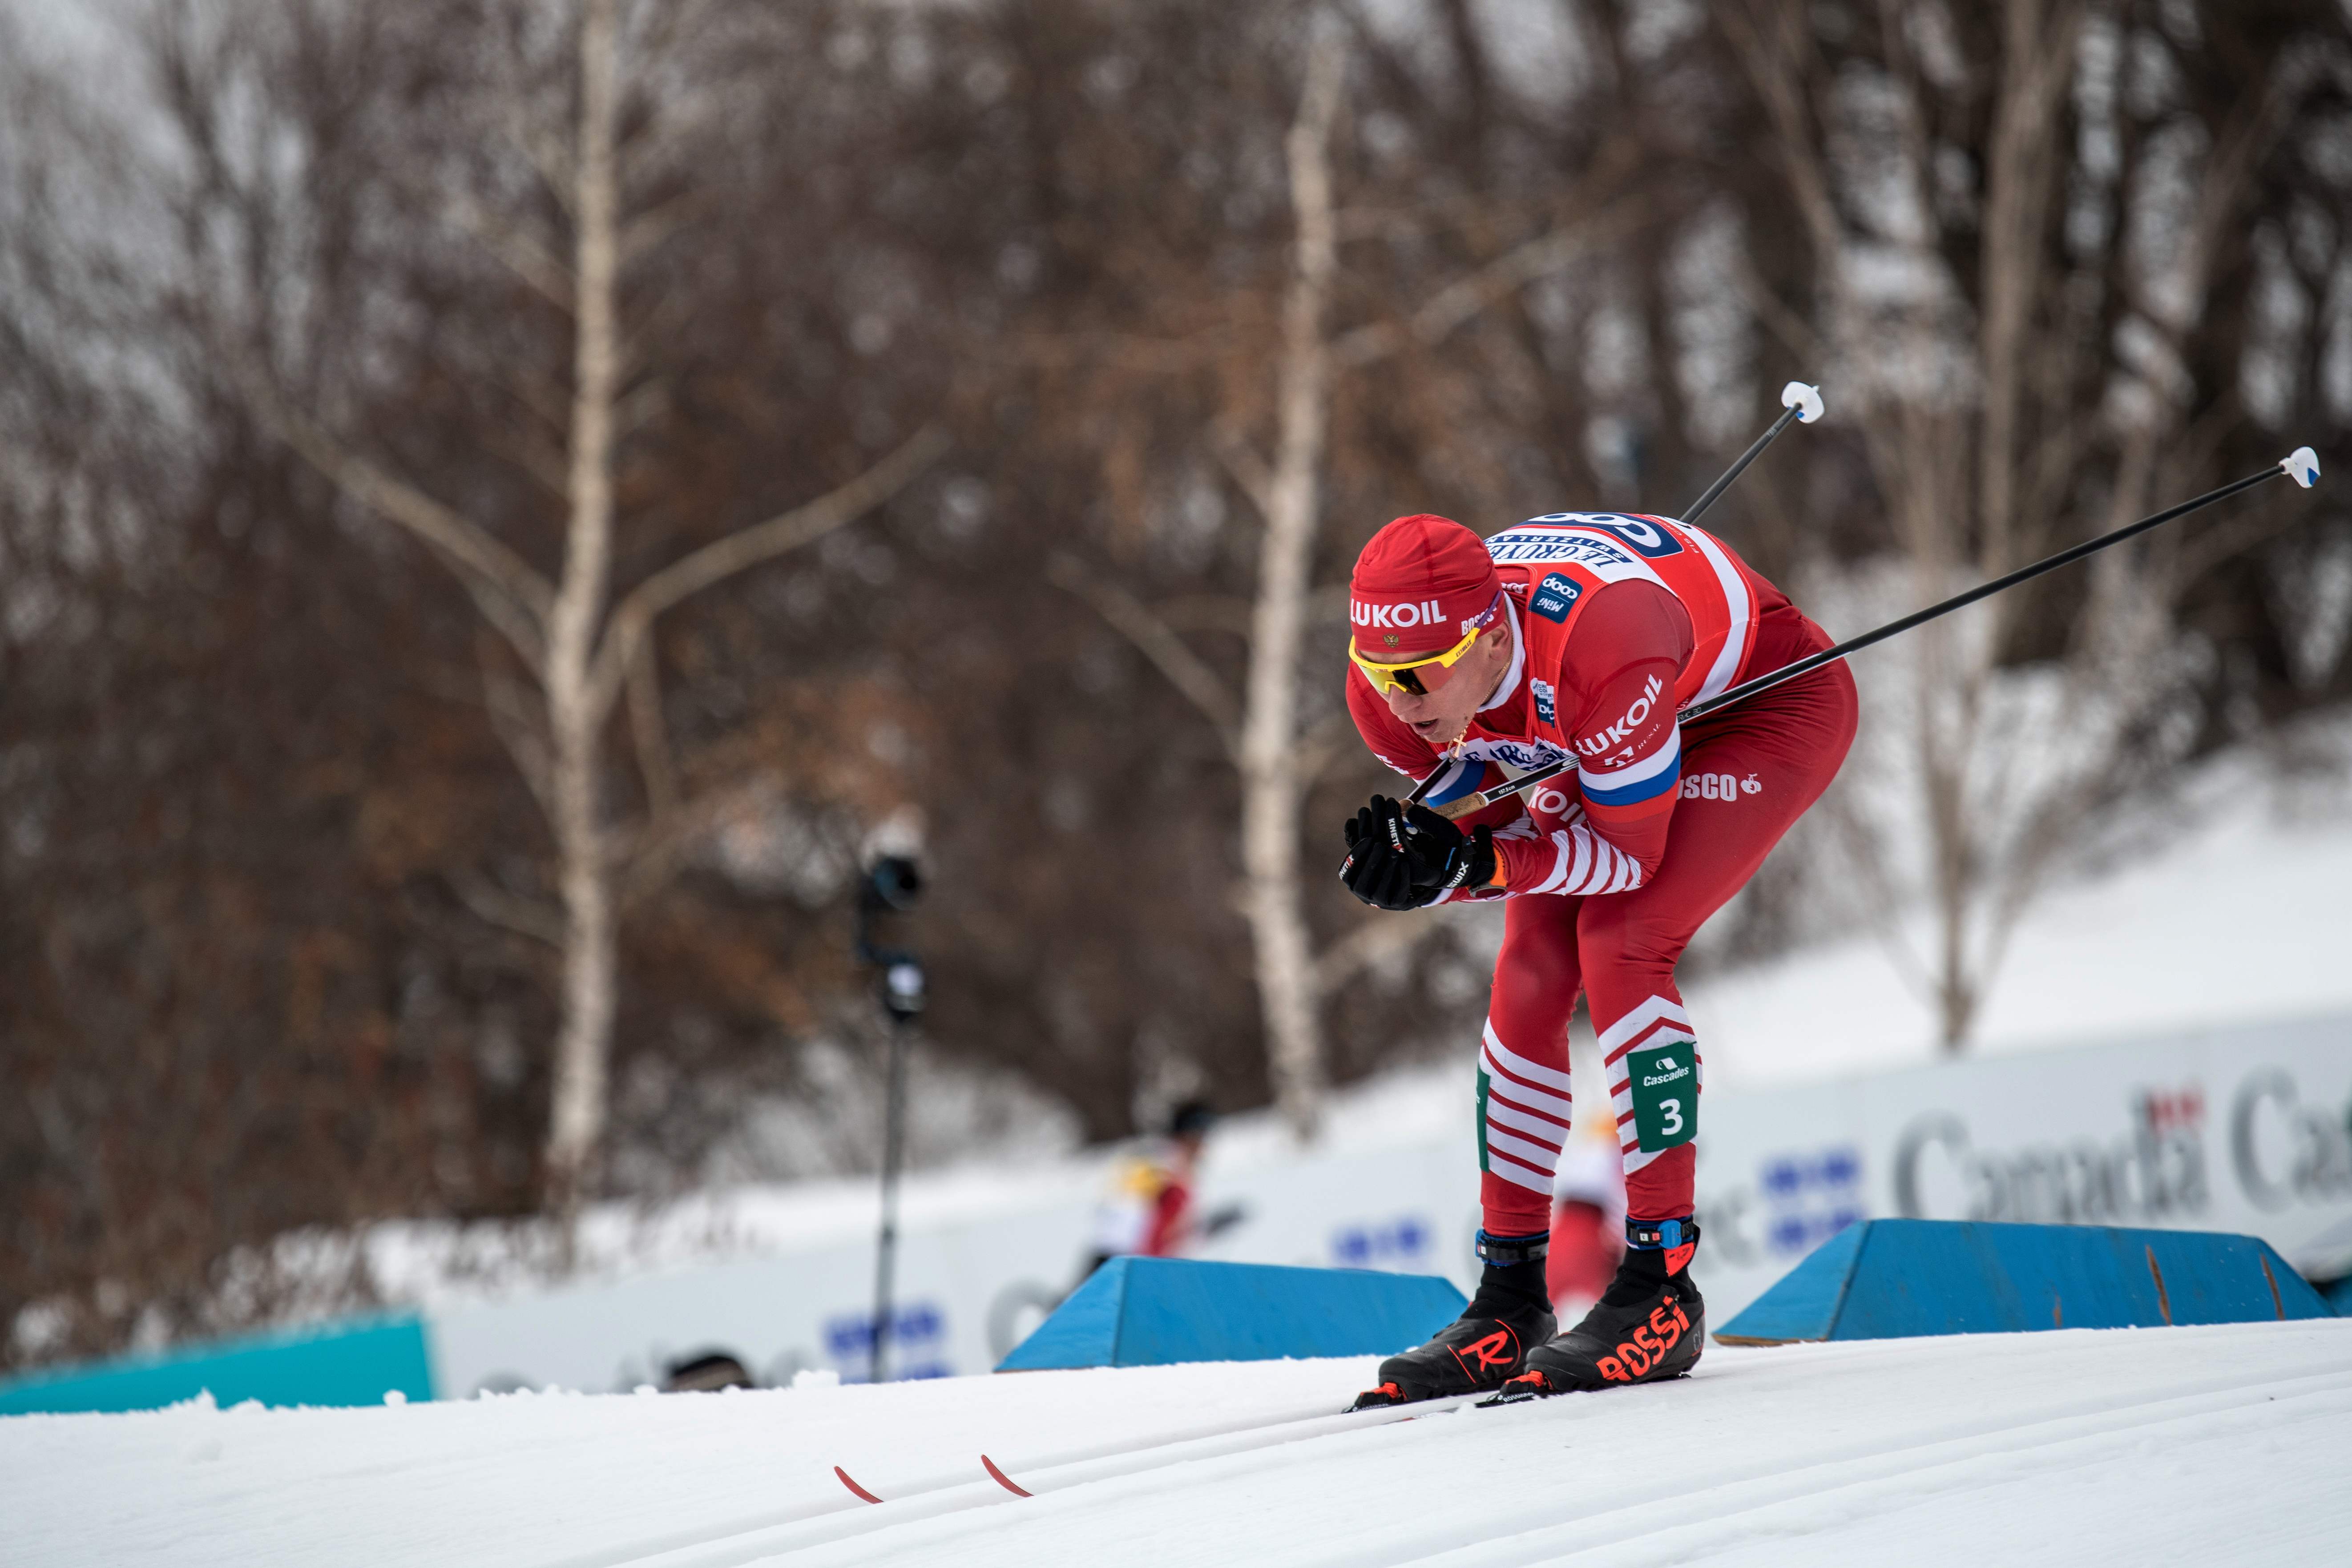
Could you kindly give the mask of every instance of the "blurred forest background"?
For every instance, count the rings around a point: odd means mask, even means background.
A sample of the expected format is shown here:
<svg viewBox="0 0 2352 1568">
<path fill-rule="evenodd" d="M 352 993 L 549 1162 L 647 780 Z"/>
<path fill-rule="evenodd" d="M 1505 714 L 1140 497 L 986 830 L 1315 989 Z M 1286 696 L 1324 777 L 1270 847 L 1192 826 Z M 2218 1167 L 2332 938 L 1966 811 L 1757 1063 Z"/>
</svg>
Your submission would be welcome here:
<svg viewBox="0 0 2352 1568">
<path fill-rule="evenodd" d="M 1821 383 L 1832 417 L 1781 442 L 1706 522 L 1843 633 L 2275 460 L 2299 443 L 2352 471 L 2352 25 L 2334 0 L 971 0 L 971 4 L 557 0 L 122 4 L 0 8 L 0 1367 L 154 1342 L 283 1312 L 270 1241 L 394 1216 L 493 1218 L 877 1163 L 872 980 L 851 962 L 848 912 L 864 855 L 919 841 L 931 888 L 907 929 L 932 973 L 917 1088 L 917 1157 L 1120 1138 L 1194 1092 L 1315 1124 L 1325 1086 L 1466 1044 L 1484 1005 L 1488 931 L 1366 914 L 1330 879 L 1341 816 L 1386 775 L 1340 728 L 1345 574 L 1360 542 L 1393 514 L 1434 510 L 1486 531 L 1563 507 L 1680 508 L 1766 423 L 1788 378 Z M 1903 908 L 1933 915 L 1917 969 L 1958 1049 L 2011 917 L 2102 809 L 2351 690 L 2352 531 L 2336 504 L 2278 485 L 1906 645 L 1863 675 L 1872 713 L 1852 778 L 1708 933 L 1704 961 L 1750 960 Z"/>
</svg>

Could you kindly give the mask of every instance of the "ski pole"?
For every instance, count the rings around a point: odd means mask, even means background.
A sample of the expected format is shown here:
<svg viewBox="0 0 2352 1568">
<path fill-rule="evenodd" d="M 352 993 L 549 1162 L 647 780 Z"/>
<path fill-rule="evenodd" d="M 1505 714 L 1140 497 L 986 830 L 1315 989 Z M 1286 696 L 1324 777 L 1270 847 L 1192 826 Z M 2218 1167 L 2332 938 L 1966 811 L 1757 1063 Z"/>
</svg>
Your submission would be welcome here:
<svg viewBox="0 0 2352 1568">
<path fill-rule="evenodd" d="M 1811 424 L 1822 416 L 1825 408 L 1817 386 L 1791 380 L 1781 389 L 1780 399 L 1784 411 L 1755 442 L 1677 518 L 1677 521 L 1695 522 L 1755 458 L 1759 457 L 1792 421 Z"/>
<path fill-rule="evenodd" d="M 1988 583 L 1752 679 L 1681 710 L 1682 721 L 1694 720 L 1755 695 L 1885 639 L 2215 503 L 2283 474 L 2293 479 L 2300 488 L 2310 489 L 2320 474 L 2315 452 L 2306 445 L 2265 469 L 2231 482 L 2191 500 L 2061 552 Z"/>
<path fill-rule="evenodd" d="M 1693 523 L 1738 478 L 1793 421 L 1810 424 L 1820 420 L 1826 409 L 1817 386 L 1792 380 L 1785 384 L 1780 396 L 1784 411 L 1675 521 Z M 1443 771 L 1442 767 L 1417 784 L 1403 804 L 1406 807 L 1420 804 Z"/>
<path fill-rule="evenodd" d="M 2304 489 L 2310 489 L 2320 474 L 2315 452 L 2306 445 L 2266 469 L 2233 481 L 2191 500 L 2061 552 L 1981 585 L 1753 679 L 1682 710 L 1678 720 L 1687 722 L 1757 695 L 1873 645 L 2284 474 Z M 1450 817 L 1464 816 L 1558 775 L 1572 765 L 1570 759 L 1538 766 L 1515 779 L 1436 808 Z"/>
</svg>

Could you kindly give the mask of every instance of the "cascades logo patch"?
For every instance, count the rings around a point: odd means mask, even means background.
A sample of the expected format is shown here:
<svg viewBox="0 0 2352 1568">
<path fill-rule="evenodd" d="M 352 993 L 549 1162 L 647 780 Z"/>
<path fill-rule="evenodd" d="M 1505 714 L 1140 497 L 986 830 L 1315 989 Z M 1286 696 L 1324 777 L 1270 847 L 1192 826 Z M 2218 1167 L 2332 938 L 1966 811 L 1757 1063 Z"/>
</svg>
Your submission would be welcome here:
<svg viewBox="0 0 2352 1568">
<path fill-rule="evenodd" d="M 1479 1170 L 1483 1173 L 1491 1169 L 1486 1142 L 1487 1122 L 1491 1079 L 1487 1071 L 1481 1065 L 1476 1078 L 1475 1121 L 1475 1141 L 1478 1152 Z"/>
<path fill-rule="evenodd" d="M 1683 1040 L 1629 1054 L 1627 1066 L 1639 1150 L 1655 1153 L 1691 1142 L 1695 1137 L 1698 1100 L 1695 1041 Z"/>
</svg>

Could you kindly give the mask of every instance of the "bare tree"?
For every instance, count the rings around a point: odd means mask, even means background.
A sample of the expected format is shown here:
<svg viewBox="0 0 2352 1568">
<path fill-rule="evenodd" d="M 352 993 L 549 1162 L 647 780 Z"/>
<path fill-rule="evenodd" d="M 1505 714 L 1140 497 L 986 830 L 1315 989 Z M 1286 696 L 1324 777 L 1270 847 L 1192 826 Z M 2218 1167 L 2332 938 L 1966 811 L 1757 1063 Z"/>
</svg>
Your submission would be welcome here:
<svg viewBox="0 0 2352 1568">
<path fill-rule="evenodd" d="M 1794 0 L 1750 0 L 1718 13 L 1774 129 L 1773 153 L 1818 266 L 1818 294 L 1794 310 L 1756 289 L 1766 322 L 1796 350 L 1832 362 L 1908 574 L 1905 595 L 1919 603 L 1991 577 L 2198 487 L 2227 427 L 2242 416 L 2233 387 L 2196 384 L 2194 341 L 2210 326 L 2216 257 L 2242 216 L 2250 170 L 2269 153 L 2310 68 L 2289 56 L 2265 62 L 2240 104 L 2202 123 L 2159 63 L 2183 47 L 2124 7 L 2081 0 L 2011 0 L 1979 16 L 1927 4 L 1882 6 L 1871 36 L 1833 50 L 1813 11 Z M 2277 508 L 2100 560 L 2058 633 L 2048 592 L 1999 596 L 1959 620 L 1935 624 L 1882 665 L 1901 669 L 1899 699 L 1880 721 L 1900 725 L 1910 803 L 1887 819 L 1843 791 L 1840 806 L 1866 861 L 1885 861 L 1916 834 L 1933 936 L 1926 961 L 1897 953 L 1931 998 L 1945 1047 L 1958 1050 L 1971 1031 L 2018 919 L 2062 850 L 2115 794 L 2194 677 L 2172 611 L 2196 576 L 2277 524 Z M 1865 694 L 1891 689 L 1864 672 Z"/>
<path fill-rule="evenodd" d="M 416 536 L 446 562 L 540 689 L 538 712 L 502 730 L 544 813 L 554 841 L 561 910 L 554 918 L 476 888 L 478 911 L 560 947 L 562 1002 L 545 1160 L 548 1204 L 558 1215 L 571 1215 L 592 1184 L 608 1112 L 607 1066 L 615 1006 L 618 891 L 655 880 L 685 838 L 715 821 L 727 795 L 677 801 L 659 732 L 647 639 L 656 617 L 693 594 L 803 546 L 866 513 L 900 489 L 945 449 L 945 434 L 928 426 L 863 474 L 814 500 L 699 548 L 614 598 L 614 452 L 632 414 L 651 389 L 621 317 L 623 275 L 669 231 L 692 193 L 672 193 L 661 207 L 630 209 L 623 162 L 653 162 L 665 127 L 657 100 L 625 142 L 620 131 L 625 84 L 619 0 L 580 0 L 573 119 L 565 126 L 531 122 L 525 103 L 504 105 L 513 135 L 571 221 L 571 257 L 562 260 L 509 216 L 463 207 L 460 217 L 502 263 L 570 316 L 573 331 L 562 487 L 565 513 L 560 573 L 551 581 L 483 524 L 364 456 L 282 394 L 267 370 L 243 359 L 245 392 L 264 421 L 350 498 Z M 604 784 L 606 731 L 623 694 L 629 693 L 651 812 L 645 822 L 616 823 Z"/>
</svg>

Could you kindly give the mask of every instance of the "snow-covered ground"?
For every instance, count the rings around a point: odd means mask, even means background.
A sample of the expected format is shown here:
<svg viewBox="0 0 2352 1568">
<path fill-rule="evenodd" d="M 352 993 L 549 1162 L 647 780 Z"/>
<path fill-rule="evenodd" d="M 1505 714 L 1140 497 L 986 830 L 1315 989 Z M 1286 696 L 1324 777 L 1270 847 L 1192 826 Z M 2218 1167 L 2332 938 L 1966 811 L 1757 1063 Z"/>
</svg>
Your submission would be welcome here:
<svg viewBox="0 0 2352 1568">
<path fill-rule="evenodd" d="M 757 1563 L 1163 1564 L 1830 1563 L 2344 1563 L 2352 1549 L 2352 1321 L 2326 1321 L 1711 1350 L 1687 1382 L 1369 1426 L 1328 1419 L 1371 1374 L 1372 1359 L 975 1376 L 925 1383 L 690 1395 L 512 1395 L 398 1408 L 279 1411 L 193 1405 L 142 1415 L 14 1417 L 0 1424 L 0 1555 L 21 1565 L 373 1564 L 706 1568 Z M 1036 1496 L 1021 1500 L 985 1477 L 982 1452 Z M 837 1464 L 885 1502 L 859 1502 L 833 1474 Z M 1287 1418 L 1306 1425 L 1265 1433 L 1236 1429 Z"/>
</svg>

